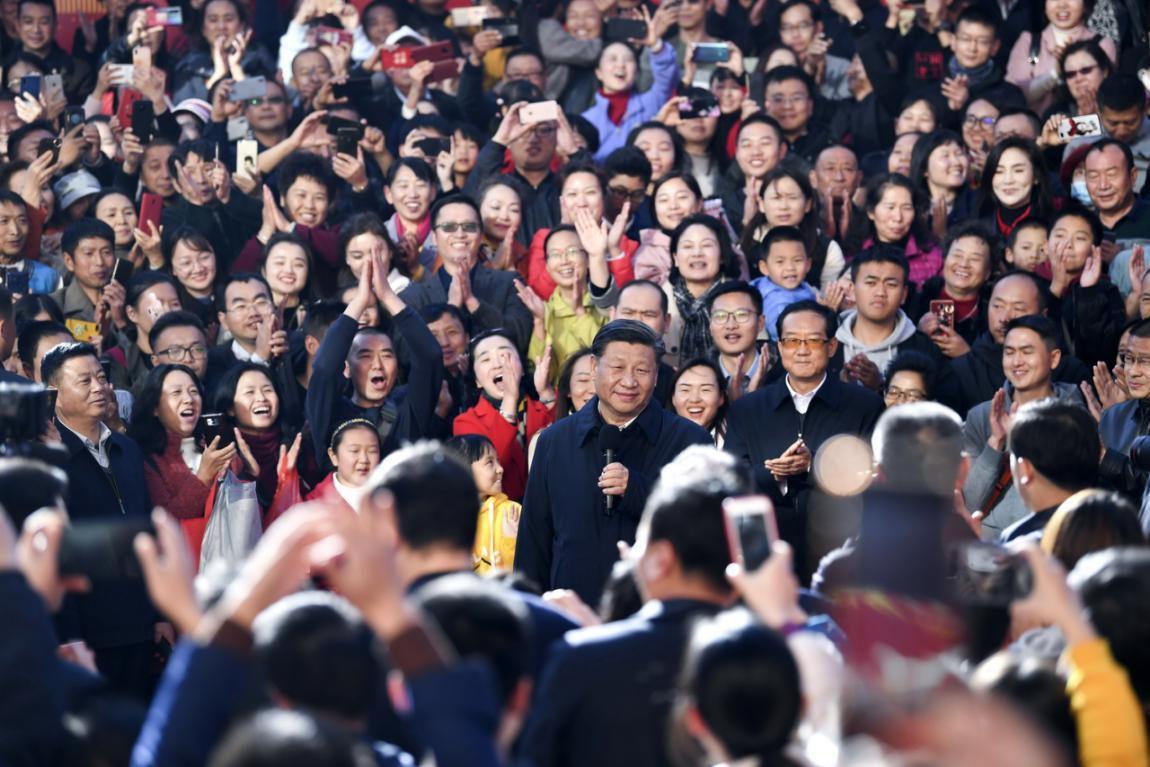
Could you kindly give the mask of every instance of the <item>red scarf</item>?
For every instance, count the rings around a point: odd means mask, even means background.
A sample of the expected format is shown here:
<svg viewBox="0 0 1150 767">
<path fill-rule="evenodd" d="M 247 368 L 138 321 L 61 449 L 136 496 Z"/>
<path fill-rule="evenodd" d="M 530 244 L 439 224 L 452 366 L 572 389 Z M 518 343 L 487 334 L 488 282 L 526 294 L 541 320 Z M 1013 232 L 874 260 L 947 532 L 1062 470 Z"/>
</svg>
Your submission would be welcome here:
<svg viewBox="0 0 1150 767">
<path fill-rule="evenodd" d="M 415 234 L 421 249 L 431 230 L 431 219 L 429 214 L 418 224 Z M 402 239 L 406 233 L 402 218 L 397 215 L 395 220 L 396 222 L 396 228 L 399 239 Z"/>
<path fill-rule="evenodd" d="M 627 91 L 608 94 L 601 88 L 598 93 L 608 101 L 608 116 L 611 122 L 616 125 L 621 125 L 624 118 L 631 95 L 631 91 Z"/>
<path fill-rule="evenodd" d="M 1004 239 L 1009 237 L 1013 230 L 1030 217 L 1032 210 L 1032 206 L 1028 204 L 1019 214 L 1014 220 L 1008 223 L 1004 218 L 1002 214 L 1002 208 L 998 208 L 996 212 L 996 221 L 999 231 Z"/>
</svg>

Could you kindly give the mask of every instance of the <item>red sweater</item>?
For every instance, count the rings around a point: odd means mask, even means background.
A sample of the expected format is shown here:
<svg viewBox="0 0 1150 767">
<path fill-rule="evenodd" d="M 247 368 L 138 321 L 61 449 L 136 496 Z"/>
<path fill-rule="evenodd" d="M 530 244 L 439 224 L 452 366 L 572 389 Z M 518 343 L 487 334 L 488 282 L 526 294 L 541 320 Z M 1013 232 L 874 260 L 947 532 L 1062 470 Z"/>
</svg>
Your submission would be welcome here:
<svg viewBox="0 0 1150 767">
<path fill-rule="evenodd" d="M 546 270 L 546 256 L 543 245 L 550 229 L 545 228 L 537 231 L 532 240 L 527 260 L 527 284 L 545 301 L 551 297 L 556 285 Z M 624 236 L 620 244 L 621 249 L 625 257 L 608 261 L 608 266 L 616 284 L 620 288 L 634 279 L 634 273 L 632 260 L 639 243 Z"/>
<path fill-rule="evenodd" d="M 482 396 L 477 404 L 456 417 L 453 426 L 453 435 L 475 434 L 487 437 L 494 444 L 498 458 L 504 470 L 503 491 L 512 500 L 521 501 L 525 491 L 527 476 L 527 454 L 525 446 L 519 443 L 517 427 L 507 422 L 489 400 Z M 553 421 L 553 412 L 537 400 L 528 398 L 526 402 L 526 435 L 525 444 L 529 444 L 533 435 Z"/>
<path fill-rule="evenodd" d="M 306 501 L 318 501 L 341 506 L 353 512 L 355 512 L 346 501 L 336 488 L 334 484 L 335 471 L 326 476 L 305 498 Z"/>
<path fill-rule="evenodd" d="M 209 489 L 185 464 L 180 452 L 180 436 L 169 433 L 164 453 L 150 455 L 151 461 L 144 461 L 144 477 L 152 503 L 165 509 L 178 520 L 203 518 Z"/>
</svg>

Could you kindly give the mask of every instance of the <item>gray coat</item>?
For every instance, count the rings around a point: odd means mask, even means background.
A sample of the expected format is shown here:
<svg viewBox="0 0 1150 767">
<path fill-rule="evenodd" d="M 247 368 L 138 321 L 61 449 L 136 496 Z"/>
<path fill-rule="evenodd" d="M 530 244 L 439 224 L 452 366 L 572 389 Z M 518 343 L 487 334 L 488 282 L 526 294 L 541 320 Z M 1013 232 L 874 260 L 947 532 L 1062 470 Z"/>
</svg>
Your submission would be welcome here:
<svg viewBox="0 0 1150 767">
<path fill-rule="evenodd" d="M 964 453 L 970 457 L 971 465 L 963 489 L 967 508 L 971 510 L 982 510 L 985 515 L 982 525 L 982 536 L 984 540 L 996 541 L 1003 530 L 1030 513 L 1012 483 L 1000 497 L 992 509 L 986 509 L 982 506 L 988 501 L 995 486 L 1005 467 L 1006 453 L 997 451 L 986 445 L 991 433 L 989 420 L 992 401 L 985 401 L 973 407 L 968 413 L 964 427 Z M 1055 382 L 1053 386 L 1056 398 L 1080 405 L 1085 405 L 1080 390 L 1073 384 Z M 1012 401 L 1012 386 L 1006 384 L 1006 408 L 1010 409 Z"/>
</svg>

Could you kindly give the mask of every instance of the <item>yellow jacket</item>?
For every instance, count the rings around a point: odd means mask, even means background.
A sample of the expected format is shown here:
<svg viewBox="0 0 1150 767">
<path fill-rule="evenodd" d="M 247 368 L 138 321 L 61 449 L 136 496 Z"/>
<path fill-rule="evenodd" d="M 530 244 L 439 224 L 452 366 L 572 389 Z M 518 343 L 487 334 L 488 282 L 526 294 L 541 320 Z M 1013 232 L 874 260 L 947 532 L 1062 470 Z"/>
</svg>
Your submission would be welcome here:
<svg viewBox="0 0 1150 767">
<path fill-rule="evenodd" d="M 1140 706 L 1125 670 L 1116 663 L 1105 640 L 1097 639 L 1072 646 L 1065 651 L 1063 660 L 1069 664 L 1067 691 L 1077 723 L 1080 761 L 1083 767 L 1146 767 L 1150 760 L 1147 753 L 1147 736 Z"/>
<path fill-rule="evenodd" d="M 494 570 L 512 570 L 521 511 L 521 505 L 502 494 L 488 498 L 482 505 L 479 513 L 476 539 L 473 553 L 475 573 L 484 574 Z"/>
<path fill-rule="evenodd" d="M 557 383 L 559 374 L 567 359 L 582 348 L 589 347 L 597 332 L 608 320 L 607 313 L 591 304 L 590 290 L 583 293 L 584 314 L 578 316 L 556 288 L 546 303 L 544 320 L 545 338 L 541 340 L 533 334 L 529 348 L 529 357 L 534 361 L 541 356 L 547 343 L 552 345 L 551 384 Z"/>
</svg>

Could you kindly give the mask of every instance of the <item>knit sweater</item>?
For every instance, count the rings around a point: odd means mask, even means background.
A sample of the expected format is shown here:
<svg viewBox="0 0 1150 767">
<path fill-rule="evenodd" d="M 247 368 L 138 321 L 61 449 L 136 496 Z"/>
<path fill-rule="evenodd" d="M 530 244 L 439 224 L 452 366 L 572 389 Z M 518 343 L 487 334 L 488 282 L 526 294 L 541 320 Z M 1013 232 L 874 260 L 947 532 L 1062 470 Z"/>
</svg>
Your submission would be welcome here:
<svg viewBox="0 0 1150 767">
<path fill-rule="evenodd" d="M 144 463 L 144 477 L 152 503 L 165 509 L 177 519 L 191 519 L 203 517 L 209 489 L 186 464 L 181 453 L 181 436 L 169 432 L 163 453 L 149 455 Z"/>
</svg>

